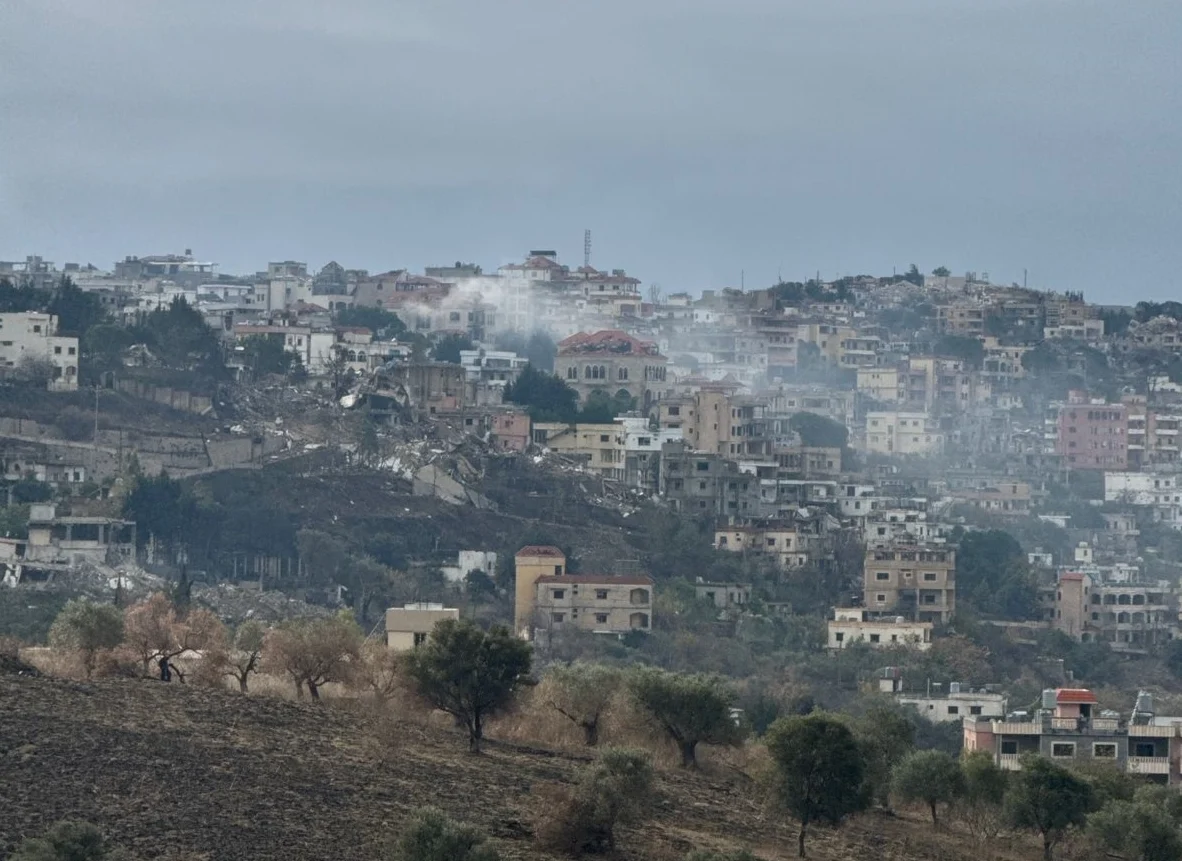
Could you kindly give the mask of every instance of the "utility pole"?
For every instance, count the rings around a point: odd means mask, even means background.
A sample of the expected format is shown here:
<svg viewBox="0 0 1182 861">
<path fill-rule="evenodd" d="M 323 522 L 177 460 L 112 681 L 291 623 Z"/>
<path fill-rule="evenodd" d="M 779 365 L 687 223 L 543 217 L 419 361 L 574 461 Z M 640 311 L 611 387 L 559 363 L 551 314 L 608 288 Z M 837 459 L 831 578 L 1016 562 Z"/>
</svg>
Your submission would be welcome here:
<svg viewBox="0 0 1182 861">
<path fill-rule="evenodd" d="M 99 419 L 99 400 L 100 388 L 96 381 L 94 388 L 95 396 L 94 419 L 93 444 L 93 462 L 92 466 L 93 474 L 90 480 L 95 481 L 98 471 L 98 441 Z"/>
<path fill-rule="evenodd" d="M 584 236 L 584 268 L 589 268 L 590 265 L 592 242 L 590 229 L 585 229 Z"/>
</svg>

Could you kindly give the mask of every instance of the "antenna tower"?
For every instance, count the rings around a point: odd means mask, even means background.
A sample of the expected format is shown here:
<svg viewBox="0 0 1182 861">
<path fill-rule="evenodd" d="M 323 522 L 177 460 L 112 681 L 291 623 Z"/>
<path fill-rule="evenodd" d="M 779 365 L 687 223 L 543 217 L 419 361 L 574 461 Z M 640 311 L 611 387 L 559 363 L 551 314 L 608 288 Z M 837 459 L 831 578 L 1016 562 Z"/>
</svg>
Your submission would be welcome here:
<svg viewBox="0 0 1182 861">
<path fill-rule="evenodd" d="M 587 268 L 590 266 L 591 252 L 591 229 L 585 229 L 584 234 L 584 267 Z"/>
</svg>

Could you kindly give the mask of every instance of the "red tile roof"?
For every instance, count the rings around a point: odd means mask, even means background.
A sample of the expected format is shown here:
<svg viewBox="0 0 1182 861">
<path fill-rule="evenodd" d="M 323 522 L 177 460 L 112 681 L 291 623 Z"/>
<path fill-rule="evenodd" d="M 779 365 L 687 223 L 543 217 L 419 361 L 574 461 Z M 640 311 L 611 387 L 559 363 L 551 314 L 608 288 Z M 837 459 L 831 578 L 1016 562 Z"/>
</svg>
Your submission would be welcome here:
<svg viewBox="0 0 1182 861">
<path fill-rule="evenodd" d="M 521 548 L 515 555 L 517 557 L 528 556 L 541 557 L 560 557 L 564 558 L 564 553 L 558 547 L 552 546 L 530 545 Z"/>
<path fill-rule="evenodd" d="M 1065 572 L 1060 577 L 1060 581 L 1083 581 L 1084 575 L 1079 572 Z"/>
<path fill-rule="evenodd" d="M 617 585 L 654 586 L 654 581 L 649 576 L 619 576 L 607 574 L 579 574 L 577 575 L 549 575 L 538 578 L 537 582 L 558 585 L 564 584 L 577 585 Z"/>
<path fill-rule="evenodd" d="M 1097 703 L 1097 699 L 1094 693 L 1086 689 L 1074 689 L 1062 688 L 1056 690 L 1056 702 L 1059 704 L 1093 704 Z"/>
<path fill-rule="evenodd" d="M 605 352 L 618 352 L 622 354 L 645 355 L 659 355 L 655 343 L 642 341 L 621 330 L 603 330 L 593 333 L 579 332 L 559 342 L 558 347 L 558 355 Z"/>
</svg>

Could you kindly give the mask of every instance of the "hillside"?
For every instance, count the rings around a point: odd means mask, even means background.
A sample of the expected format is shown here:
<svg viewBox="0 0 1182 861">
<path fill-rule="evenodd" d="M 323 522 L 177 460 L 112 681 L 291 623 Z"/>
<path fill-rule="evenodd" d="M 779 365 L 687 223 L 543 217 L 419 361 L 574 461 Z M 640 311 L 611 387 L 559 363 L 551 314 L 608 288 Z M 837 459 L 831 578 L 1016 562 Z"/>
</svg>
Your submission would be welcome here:
<svg viewBox="0 0 1182 861">
<path fill-rule="evenodd" d="M 138 680 L 108 680 L 85 683 L 14 675 L 0 671 L 0 797 L 6 800 L 0 822 L 0 856 L 23 838 L 64 817 L 90 820 L 138 857 L 262 861 L 266 859 L 327 859 L 357 861 L 383 858 L 386 844 L 416 806 L 431 804 L 485 828 L 506 859 L 545 859 L 532 842 L 533 810 L 545 807 L 547 787 L 570 780 L 582 760 L 568 753 L 493 743 L 482 757 L 468 756 L 461 740 L 441 724 L 391 721 L 342 703 L 321 706 Z M 742 776 L 717 766 L 702 774 L 662 771 L 653 801 L 654 821 L 625 835 L 620 858 L 678 861 L 692 848 L 751 848 L 766 859 L 793 857 L 793 824 L 767 818 L 745 790 Z M 876 814 L 862 817 L 839 832 L 816 831 L 809 856 L 819 859 L 915 859 L 979 861 L 982 852 L 964 834 L 935 834 L 918 815 L 898 819 Z M 1018 860 L 1035 854 L 1013 854 L 990 845 L 988 857 Z"/>
</svg>

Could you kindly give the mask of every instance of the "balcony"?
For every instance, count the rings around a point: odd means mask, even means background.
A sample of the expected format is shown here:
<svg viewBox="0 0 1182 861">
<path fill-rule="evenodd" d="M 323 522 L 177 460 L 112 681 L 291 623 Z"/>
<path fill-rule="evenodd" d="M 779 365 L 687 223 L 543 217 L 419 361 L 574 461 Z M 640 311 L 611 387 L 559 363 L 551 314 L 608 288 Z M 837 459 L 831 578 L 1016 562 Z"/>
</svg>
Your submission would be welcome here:
<svg viewBox="0 0 1182 861">
<path fill-rule="evenodd" d="M 1079 729 L 1080 723 L 1076 718 L 1063 718 L 1053 717 L 1051 720 L 1051 730 L 1062 730 L 1073 731 Z"/>
<path fill-rule="evenodd" d="M 1170 774 L 1170 761 L 1168 757 L 1142 757 L 1130 756 L 1127 760 L 1126 769 L 1128 773 L 1137 774 Z"/>
<path fill-rule="evenodd" d="M 1041 724 L 1032 722 L 1022 722 L 1024 723 L 1001 721 L 993 721 L 993 733 L 996 735 L 1040 735 L 1042 730 Z"/>
<path fill-rule="evenodd" d="M 1020 764 L 1021 755 L 1017 754 L 999 754 L 998 759 L 998 765 L 1001 770 L 1008 770 L 1017 771 L 1021 769 L 1021 762 Z"/>
</svg>

